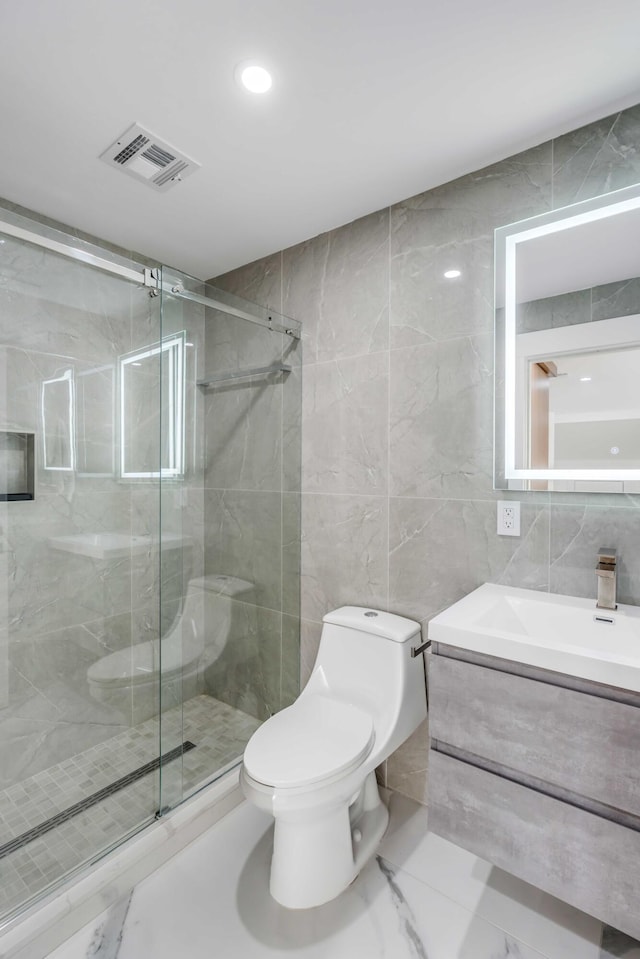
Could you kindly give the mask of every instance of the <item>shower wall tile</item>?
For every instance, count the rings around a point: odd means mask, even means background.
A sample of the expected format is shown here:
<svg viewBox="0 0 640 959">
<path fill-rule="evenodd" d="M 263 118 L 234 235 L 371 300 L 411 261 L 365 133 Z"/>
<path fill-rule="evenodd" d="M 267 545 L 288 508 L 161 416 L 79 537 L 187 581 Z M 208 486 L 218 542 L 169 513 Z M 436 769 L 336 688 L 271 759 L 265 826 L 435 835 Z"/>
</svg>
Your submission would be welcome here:
<svg viewBox="0 0 640 959">
<path fill-rule="evenodd" d="M 382 210 L 284 251 L 283 256 L 283 313 L 303 322 L 304 363 L 312 363 L 388 349 L 388 265 L 389 215 L 387 210 Z"/>
<path fill-rule="evenodd" d="M 300 677 L 301 673 L 300 658 L 301 639 L 300 634 L 300 620 L 299 616 L 282 615 L 282 638 L 280 664 L 281 670 L 280 693 L 280 708 L 285 708 L 293 703 L 299 695 L 300 689 Z"/>
<path fill-rule="evenodd" d="M 303 388 L 302 453 L 302 487 L 305 491 L 347 493 L 385 493 L 387 488 L 388 414 L 388 352 L 368 355 L 310 365 L 305 368 Z"/>
<path fill-rule="evenodd" d="M 98 560 L 53 548 L 49 543 L 50 538 L 106 531 L 127 531 L 130 523 L 129 496 L 124 492 L 77 493 L 69 500 L 53 493 L 39 494 L 34 502 L 9 505 L 22 507 L 7 513 L 4 537 L 9 556 L 10 593 L 9 610 L 13 637 L 47 633 L 66 625 L 75 625 L 128 610 L 131 602 L 130 561 L 126 556 L 111 560 Z"/>
<path fill-rule="evenodd" d="M 262 307 L 274 309 L 278 312 L 282 312 L 282 272 L 281 267 L 282 253 L 278 253 L 265 257 L 222 275 L 210 281 L 213 287 L 248 300 Z M 214 295 L 214 290 L 209 290 L 209 295 Z"/>
<path fill-rule="evenodd" d="M 282 497 L 280 492 L 225 491 L 205 490 L 206 531 L 205 536 L 205 568 L 207 573 L 219 573 L 235 576 L 254 584 L 254 600 L 257 605 L 273 610 L 281 610 L 281 590 L 282 582 L 280 549 L 282 521 Z"/>
<path fill-rule="evenodd" d="M 282 611 L 292 617 L 299 617 L 300 613 L 301 581 L 301 561 L 300 550 L 301 528 L 301 494 L 286 491 L 282 496 Z"/>
<path fill-rule="evenodd" d="M 602 119 L 558 138 L 553 141 L 553 206 L 557 208 L 631 185 L 640 181 L 640 104 L 622 112 Z"/>
<path fill-rule="evenodd" d="M 40 263 L 31 251 L 27 257 L 21 249 L 10 255 L 20 242 L 8 239 L 3 248 L 3 265 L 6 247 L 9 256 L 7 281 L 0 292 L 0 343 L 23 349 L 58 356 L 58 363 L 73 359 L 100 365 L 108 358 L 114 358 L 130 349 L 130 294 L 121 290 L 116 279 L 102 276 L 96 279 L 96 271 L 87 270 L 71 286 L 68 276 L 69 263 L 56 263 L 56 270 L 64 269 L 66 280 L 57 275 L 50 262 L 51 254 Z M 38 289 L 25 288 L 22 277 L 39 271 Z M 57 283 L 62 287 L 58 292 L 49 286 Z M 100 312 L 100 298 L 104 301 L 104 312 Z"/>
<path fill-rule="evenodd" d="M 152 297 L 148 289 L 132 287 L 132 294 L 130 304 L 130 344 L 126 352 L 138 351 L 157 344 L 163 335 L 165 323 L 164 309 L 167 305 L 167 297 Z M 166 326 L 170 327 L 170 313 L 166 318 Z"/>
<path fill-rule="evenodd" d="M 602 508 L 590 506 L 564 506 L 554 502 L 550 508 L 550 587 L 553 592 L 595 598 L 597 594 L 597 578 L 595 572 L 599 548 L 603 546 L 611 546 L 617 549 L 617 590 L 619 602 L 640 605 L 640 553 L 638 546 L 640 539 L 640 510 L 631 508 Z"/>
<path fill-rule="evenodd" d="M 93 654 L 95 658 L 99 658 L 110 653 L 131 645 L 132 639 L 132 624 L 130 611 L 112 616 L 100 617 L 93 621 L 82 623 L 82 632 L 77 635 L 77 641 L 79 646 Z"/>
<path fill-rule="evenodd" d="M 231 380 L 206 388 L 205 397 L 205 572 L 221 572 L 238 576 L 255 584 L 248 606 L 258 625 L 248 627 L 249 639 L 231 653 L 229 643 L 220 661 L 207 672 L 216 695 L 262 719 L 293 701 L 299 688 L 300 535 L 301 347 L 300 341 L 214 310 L 207 310 L 205 345 L 205 376 L 283 363 L 292 371 Z M 243 308 L 243 301 L 232 299 L 239 294 L 265 308 L 281 312 L 282 257 L 279 253 L 212 281 L 207 293 Z M 258 664 L 255 648 L 263 643 Z M 264 645 L 262 635 L 265 630 L 269 640 Z"/>
<path fill-rule="evenodd" d="M 297 347 L 297 341 L 285 334 L 272 332 L 269 328 L 253 324 L 212 309 L 207 309 L 205 364 L 206 376 L 261 367 L 283 363 L 289 365 Z"/>
<path fill-rule="evenodd" d="M 207 440 L 207 456 L 205 483 L 208 487 L 221 489 L 274 490 L 281 489 L 282 469 L 282 373 L 239 381 L 231 381 L 207 390 L 205 428 Z"/>
<path fill-rule="evenodd" d="M 370 496 L 302 494 L 302 599 L 301 614 L 303 619 L 320 622 L 326 612 L 344 605 L 370 606 L 387 609 L 387 567 L 388 517 L 386 496 Z"/>
<path fill-rule="evenodd" d="M 391 494 L 399 496 L 447 497 L 464 498 L 493 496 L 493 337 L 487 335 L 466 337 L 391 352 L 390 423 L 389 454 Z"/>
<path fill-rule="evenodd" d="M 208 694 L 263 721 L 281 708 L 282 615 L 279 611 L 234 601 L 232 605 L 231 624 L 228 640 L 221 655 L 205 672 L 205 689 Z"/>
<path fill-rule="evenodd" d="M 283 379 L 282 388 L 282 485 L 283 490 L 299 491 L 301 487 L 302 427 L 302 395 L 303 375 L 302 358 L 303 346 L 301 341 L 295 341 L 294 349 L 289 352 L 288 361 L 291 366 L 291 372 Z"/>
</svg>

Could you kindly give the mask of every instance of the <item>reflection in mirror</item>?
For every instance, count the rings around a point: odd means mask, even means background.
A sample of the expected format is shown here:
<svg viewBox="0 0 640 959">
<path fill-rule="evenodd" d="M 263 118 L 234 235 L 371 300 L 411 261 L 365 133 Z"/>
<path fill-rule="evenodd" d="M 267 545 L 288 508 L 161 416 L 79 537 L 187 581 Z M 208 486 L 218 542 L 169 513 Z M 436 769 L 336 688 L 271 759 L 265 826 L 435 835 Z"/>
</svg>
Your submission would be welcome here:
<svg viewBox="0 0 640 959">
<path fill-rule="evenodd" d="M 158 477 L 179 477 L 184 476 L 185 332 L 165 338 L 160 343 L 119 358 L 120 404 L 120 474 L 122 478 L 135 479 Z"/>
<path fill-rule="evenodd" d="M 640 399 L 636 396 L 640 364 L 640 185 L 496 230 L 496 356 L 504 350 L 503 364 L 496 364 L 496 488 L 524 489 L 636 491 L 640 477 Z"/>
<path fill-rule="evenodd" d="M 115 390 L 115 366 L 110 364 L 79 372 L 76 376 L 76 429 L 77 467 L 79 475 L 90 476 L 112 476 L 115 472 L 114 414 Z"/>
<path fill-rule="evenodd" d="M 74 385 L 73 369 L 67 369 L 61 376 L 43 381 L 41 395 L 41 414 L 43 445 L 43 465 L 45 470 L 70 471 L 75 470 Z"/>
</svg>

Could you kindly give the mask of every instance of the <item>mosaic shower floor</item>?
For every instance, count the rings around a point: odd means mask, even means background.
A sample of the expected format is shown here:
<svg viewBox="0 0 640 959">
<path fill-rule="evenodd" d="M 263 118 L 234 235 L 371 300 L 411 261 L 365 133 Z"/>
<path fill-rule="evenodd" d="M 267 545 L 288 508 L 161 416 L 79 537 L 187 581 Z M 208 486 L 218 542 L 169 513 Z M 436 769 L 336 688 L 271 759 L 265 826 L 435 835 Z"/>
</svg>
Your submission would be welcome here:
<svg viewBox="0 0 640 959">
<path fill-rule="evenodd" d="M 215 775 L 229 768 L 242 753 L 249 737 L 260 724 L 258 720 L 213 698 L 202 695 L 162 714 L 162 754 L 187 741 L 196 746 L 165 765 L 159 775 L 157 771 L 149 773 L 77 814 L 45 835 L 35 838 L 3 858 L 1 864 L 0 913 L 8 913 L 96 855 L 97 850 L 106 850 L 154 816 L 160 804 L 160 777 L 163 806 L 173 804 Z M 23 834 L 157 758 L 159 749 L 159 724 L 157 719 L 151 719 L 32 776 L 0 792 L 0 846 Z"/>
</svg>

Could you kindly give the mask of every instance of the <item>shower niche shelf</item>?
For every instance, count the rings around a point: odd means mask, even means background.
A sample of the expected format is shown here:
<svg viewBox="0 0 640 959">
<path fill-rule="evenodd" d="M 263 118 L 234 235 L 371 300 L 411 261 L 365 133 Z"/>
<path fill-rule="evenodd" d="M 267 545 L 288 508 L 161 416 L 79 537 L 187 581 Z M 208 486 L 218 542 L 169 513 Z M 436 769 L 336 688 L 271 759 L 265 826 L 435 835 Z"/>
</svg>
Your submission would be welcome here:
<svg viewBox="0 0 640 959">
<path fill-rule="evenodd" d="M 0 430 L 0 501 L 5 502 L 34 500 L 35 446 L 33 433 L 12 431 Z"/>
</svg>

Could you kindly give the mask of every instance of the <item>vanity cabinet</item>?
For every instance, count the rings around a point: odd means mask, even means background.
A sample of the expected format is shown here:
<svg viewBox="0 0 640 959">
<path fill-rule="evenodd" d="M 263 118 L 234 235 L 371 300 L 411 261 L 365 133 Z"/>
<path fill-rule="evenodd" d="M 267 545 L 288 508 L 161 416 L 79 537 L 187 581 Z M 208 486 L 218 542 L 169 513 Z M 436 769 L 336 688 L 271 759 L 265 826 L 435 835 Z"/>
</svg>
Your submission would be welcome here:
<svg viewBox="0 0 640 959">
<path fill-rule="evenodd" d="M 557 897 L 640 939 L 640 694 L 436 642 L 433 647 L 429 681 L 431 745 L 429 788 L 429 829 Z"/>
</svg>

